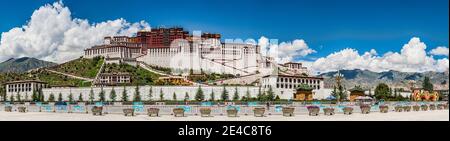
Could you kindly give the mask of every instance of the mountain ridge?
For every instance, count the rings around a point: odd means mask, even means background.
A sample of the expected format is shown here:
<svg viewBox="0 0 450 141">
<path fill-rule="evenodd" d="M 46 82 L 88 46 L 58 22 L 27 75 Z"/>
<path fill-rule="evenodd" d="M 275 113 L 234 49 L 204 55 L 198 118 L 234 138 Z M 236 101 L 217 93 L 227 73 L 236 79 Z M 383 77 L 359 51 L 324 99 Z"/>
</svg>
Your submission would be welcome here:
<svg viewBox="0 0 450 141">
<path fill-rule="evenodd" d="M 0 63 L 0 73 L 5 73 L 9 72 L 20 73 L 28 71 L 34 69 L 45 67 L 49 67 L 57 65 L 57 64 L 52 62 L 40 60 L 35 58 L 27 57 L 23 57 L 19 58 L 11 58 L 5 61 Z"/>
</svg>

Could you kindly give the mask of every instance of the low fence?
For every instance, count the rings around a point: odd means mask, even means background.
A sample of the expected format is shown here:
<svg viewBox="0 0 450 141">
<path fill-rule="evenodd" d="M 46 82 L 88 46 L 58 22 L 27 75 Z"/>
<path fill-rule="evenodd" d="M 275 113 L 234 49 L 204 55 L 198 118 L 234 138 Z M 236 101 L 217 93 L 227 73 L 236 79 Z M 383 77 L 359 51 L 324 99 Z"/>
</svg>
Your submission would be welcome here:
<svg viewBox="0 0 450 141">
<path fill-rule="evenodd" d="M 132 105 L 103 105 L 102 103 L 98 103 L 89 105 L 83 104 L 56 105 L 52 104 L 43 104 L 37 103 L 31 104 L 27 103 L 21 104 L 12 104 L 4 103 L 0 104 L 0 111 L 4 111 L 6 106 L 11 106 L 13 111 L 18 111 L 19 107 L 26 107 L 27 112 L 39 112 L 62 113 L 74 113 L 93 114 L 91 109 L 95 106 L 99 106 L 103 107 L 103 114 L 123 114 L 123 109 L 134 109 L 135 115 L 146 115 L 149 108 L 159 108 L 159 115 L 173 115 L 173 108 L 183 108 L 185 112 L 185 115 L 200 115 L 200 109 L 206 107 L 211 109 L 211 115 L 226 115 L 228 109 L 233 108 L 238 109 L 238 115 L 254 115 L 253 109 L 256 107 L 264 107 L 266 111 L 264 112 L 269 115 L 279 115 L 283 114 L 282 108 L 287 106 L 295 108 L 294 113 L 300 115 L 308 114 L 307 106 L 314 105 L 320 107 L 322 113 L 323 109 L 329 107 L 334 108 L 336 113 L 343 113 L 343 107 L 352 107 L 354 113 L 361 112 L 358 103 L 352 103 L 348 102 L 346 103 L 334 104 L 330 104 L 314 103 L 305 105 L 301 103 L 294 103 L 282 105 L 277 104 L 268 106 L 257 103 L 250 104 L 244 105 L 202 105 L 145 105 L 140 103 Z M 389 106 L 389 110 L 394 110 L 394 107 L 398 105 L 417 105 L 442 104 L 444 103 L 449 104 L 446 102 L 386 102 L 384 104 Z M 370 112 L 379 112 L 379 105 L 372 105 Z"/>
</svg>

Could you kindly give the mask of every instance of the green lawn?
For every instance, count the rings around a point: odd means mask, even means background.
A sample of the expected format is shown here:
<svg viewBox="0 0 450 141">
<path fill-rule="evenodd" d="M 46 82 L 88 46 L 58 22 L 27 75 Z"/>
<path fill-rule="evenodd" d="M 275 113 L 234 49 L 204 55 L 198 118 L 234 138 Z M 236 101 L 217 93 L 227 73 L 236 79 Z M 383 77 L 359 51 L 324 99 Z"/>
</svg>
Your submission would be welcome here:
<svg viewBox="0 0 450 141">
<path fill-rule="evenodd" d="M 88 78 L 95 78 L 96 75 L 101 66 L 104 61 L 102 58 L 98 57 L 91 59 L 80 58 L 63 64 L 50 68 L 52 69 L 59 72 L 71 74 L 77 76 Z"/>
</svg>

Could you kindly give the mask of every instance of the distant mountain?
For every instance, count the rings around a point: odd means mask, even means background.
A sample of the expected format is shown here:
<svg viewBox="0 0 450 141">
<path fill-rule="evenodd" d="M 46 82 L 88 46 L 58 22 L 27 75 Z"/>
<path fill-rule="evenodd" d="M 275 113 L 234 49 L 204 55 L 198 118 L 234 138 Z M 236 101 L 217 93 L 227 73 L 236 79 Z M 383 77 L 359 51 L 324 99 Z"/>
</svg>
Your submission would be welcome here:
<svg viewBox="0 0 450 141">
<path fill-rule="evenodd" d="M 399 88 L 409 88 L 409 81 L 416 81 L 415 87 L 420 87 L 423 81 L 424 77 L 430 77 L 431 82 L 434 84 L 435 88 L 440 89 L 448 89 L 449 72 L 426 72 L 420 73 L 414 72 L 416 73 L 393 71 L 388 71 L 379 73 L 365 70 L 354 69 L 356 70 L 341 70 L 340 72 L 344 77 L 343 84 L 348 88 L 352 88 L 357 85 L 360 85 L 365 88 L 374 88 L 379 83 L 385 83 L 392 87 Z M 322 74 L 319 76 L 324 77 L 325 85 L 330 88 L 336 83 L 334 77 L 337 73 L 337 71 L 332 72 L 328 72 Z"/>
<path fill-rule="evenodd" d="M 46 67 L 50 67 L 58 64 L 55 63 L 41 60 L 35 58 L 23 57 L 21 58 L 16 58 L 18 59 L 12 58 L 7 60 L 1 63 L 0 64 L 0 73 L 9 72 L 25 72 L 29 70 L 39 68 Z"/>
</svg>

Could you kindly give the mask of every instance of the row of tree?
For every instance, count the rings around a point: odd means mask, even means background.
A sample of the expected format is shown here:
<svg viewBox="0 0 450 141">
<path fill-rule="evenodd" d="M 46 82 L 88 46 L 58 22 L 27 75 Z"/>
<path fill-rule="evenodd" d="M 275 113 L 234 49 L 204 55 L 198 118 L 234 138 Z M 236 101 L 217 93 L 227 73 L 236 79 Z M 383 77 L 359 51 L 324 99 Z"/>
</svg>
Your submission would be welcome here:
<svg viewBox="0 0 450 141">
<path fill-rule="evenodd" d="M 268 91 L 262 91 L 260 86 L 257 97 L 252 97 L 249 90 L 247 89 L 245 96 L 239 97 L 239 93 L 237 87 L 236 88 L 231 100 L 234 101 L 270 101 L 279 100 L 280 98 L 274 95 L 272 88 L 270 87 Z M 93 89 L 90 90 L 88 97 L 88 101 L 92 102 L 97 101 L 105 102 L 107 101 L 114 102 L 118 101 L 127 102 L 129 101 L 129 96 L 125 85 L 121 94 L 120 100 L 118 100 L 118 95 L 116 91 L 113 87 L 109 94 L 109 100 L 106 99 L 106 93 L 102 88 L 98 94 L 98 98 L 95 98 L 95 94 Z M 224 87 L 220 95 L 220 99 L 216 100 L 214 90 L 210 94 L 210 99 L 206 99 L 202 87 L 199 87 L 196 92 L 194 99 L 196 101 L 230 101 L 229 91 Z M 19 102 L 27 101 L 42 102 L 46 101 L 43 93 L 41 88 L 38 92 L 34 91 L 33 90 L 32 99 L 28 99 L 28 94 L 26 94 L 24 100 L 19 93 L 16 95 L 11 95 L 8 99 L 4 99 L 4 101 Z M 135 94 L 131 101 L 139 102 L 144 101 L 140 93 L 140 89 L 138 85 L 135 88 Z M 78 101 L 79 102 L 84 102 L 83 95 L 81 92 L 78 96 L 78 99 L 75 99 L 73 94 L 71 93 L 66 97 L 67 101 L 72 102 Z M 56 101 L 55 96 L 52 92 L 47 99 L 48 102 L 63 101 L 63 97 L 60 92 Z M 149 92 L 147 96 L 148 97 L 147 101 L 152 101 L 153 97 L 153 90 L 151 86 Z M 159 96 L 159 101 L 164 101 L 164 93 L 162 89 L 160 89 Z M 186 92 L 183 101 L 190 101 L 190 97 L 188 92 Z M 172 96 L 172 101 L 178 101 L 175 91 Z"/>
</svg>

